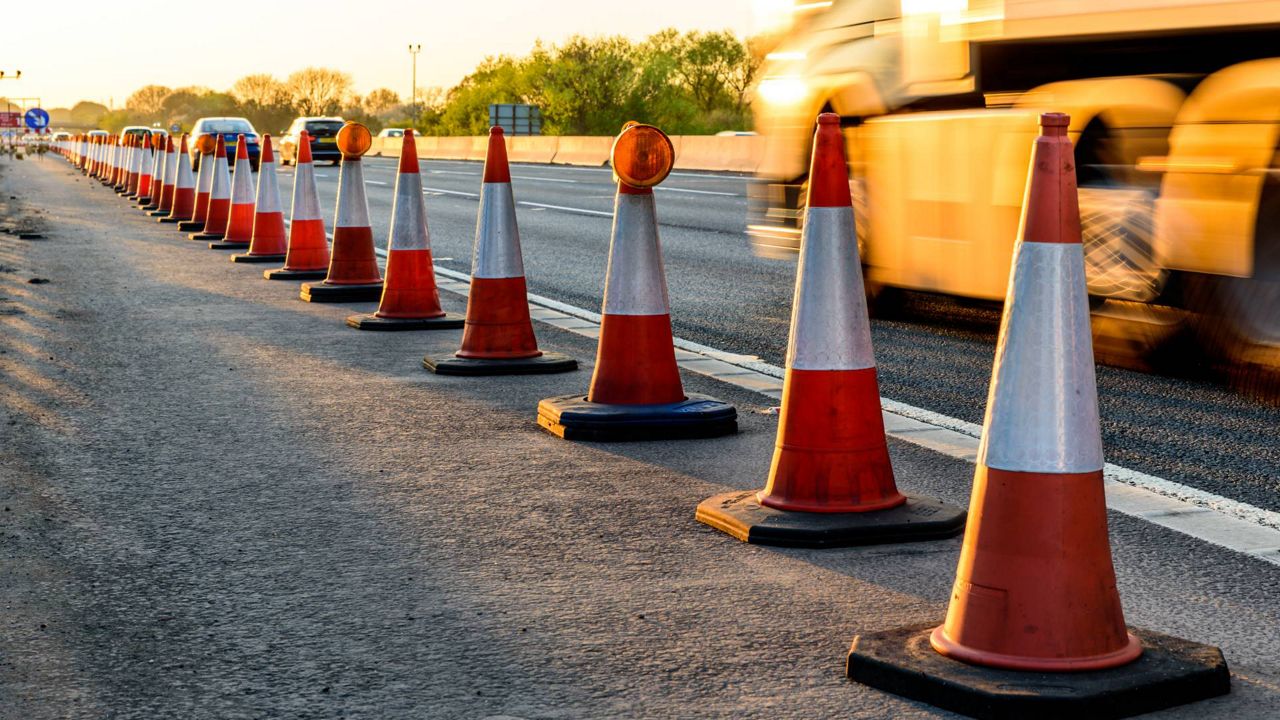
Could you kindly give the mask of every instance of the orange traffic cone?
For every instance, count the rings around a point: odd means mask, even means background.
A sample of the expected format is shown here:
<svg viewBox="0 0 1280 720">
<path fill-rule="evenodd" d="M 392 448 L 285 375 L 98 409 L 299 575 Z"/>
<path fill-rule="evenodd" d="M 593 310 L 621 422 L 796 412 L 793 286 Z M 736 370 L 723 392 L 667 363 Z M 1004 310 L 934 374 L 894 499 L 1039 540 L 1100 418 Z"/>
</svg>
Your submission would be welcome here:
<svg viewBox="0 0 1280 720">
<path fill-rule="evenodd" d="M 154 156 L 152 152 L 151 133 L 147 132 L 142 138 L 139 150 L 139 173 L 135 195 L 137 206 L 144 206 L 150 202 L 152 181 L 154 165 Z"/>
<path fill-rule="evenodd" d="M 331 258 L 328 272 L 323 282 L 301 284 L 300 299 L 309 302 L 356 302 L 377 300 L 382 296 L 383 284 L 377 263 L 371 225 L 369 220 L 361 157 L 371 147 L 372 135 L 366 126 L 350 121 L 339 131 L 336 141 L 342 154 Z"/>
<path fill-rule="evenodd" d="M 675 357 L 667 294 L 652 187 L 667 177 L 674 161 L 674 148 L 669 138 L 656 127 L 629 122 L 616 139 L 611 152 L 612 167 L 619 178 L 595 371 L 586 398 L 580 394 L 544 399 L 538 405 L 538 423 L 548 431 L 567 439 L 618 440 L 711 437 L 737 432 L 736 410 L 730 405 L 709 397 L 684 393 Z"/>
<path fill-rule="evenodd" d="M 1229 692 L 1229 674 L 1219 649 L 1143 631 L 1141 641 L 1126 629 L 1110 553 L 1103 482 L 1103 458 L 1073 156 L 1066 115 L 1051 112 L 1041 117 L 997 349 L 964 542 L 946 621 L 940 628 L 913 627 L 855 638 L 846 666 L 850 678 L 899 694 L 982 717 L 1122 717 Z"/>
<path fill-rule="evenodd" d="M 214 156 L 218 144 L 215 136 L 207 133 L 199 136 L 195 141 L 200 160 L 196 174 L 195 187 L 195 203 L 193 213 L 189 221 L 179 223 L 178 227 L 179 231 L 202 231 L 205 225 L 209 208 L 209 198 L 211 191 L 215 165 Z"/>
<path fill-rule="evenodd" d="M 278 269 L 264 271 L 264 278 L 281 280 L 298 279 L 321 279 L 327 276 L 330 253 L 320 209 L 308 134 L 303 130 L 299 137 L 297 154 L 294 161 L 295 171 L 287 249 L 284 267 Z"/>
<path fill-rule="evenodd" d="M 120 182 L 117 188 L 117 194 L 126 197 L 135 192 L 138 178 L 139 160 L 137 152 L 138 138 L 129 134 L 126 138 L 126 148 L 124 156 L 123 170 Z"/>
<path fill-rule="evenodd" d="M 714 496 L 698 505 L 696 518 L 743 541 L 762 544 L 821 547 L 937 539 L 958 534 L 964 526 L 965 511 L 932 498 L 905 496 L 897 490 L 885 435 L 842 136 L 836 113 L 820 114 L 815 135 L 781 410 L 772 467 L 766 487 L 760 492 L 733 492 Z"/>
<path fill-rule="evenodd" d="M 276 166 L 272 149 L 272 140 L 270 134 L 263 134 L 260 154 L 256 195 L 253 205 L 253 216 L 249 252 L 230 256 L 233 262 L 244 263 L 277 262 L 286 259 L 286 231 L 280 202 Z"/>
<path fill-rule="evenodd" d="M 222 240 L 209 243 L 209 249 L 245 249 L 252 239 L 254 219 L 255 193 L 247 149 L 245 136 L 241 133 L 237 138 L 236 157 L 234 169 L 231 179 L 231 191 L 229 205 L 229 213 L 224 234 Z"/>
<path fill-rule="evenodd" d="M 156 145 L 153 155 L 152 169 L 147 203 L 141 208 L 149 213 L 159 209 L 164 187 L 164 174 L 167 164 L 166 143 L 168 136 L 156 136 Z"/>
<path fill-rule="evenodd" d="M 163 223 L 179 223 L 190 220 L 194 216 L 196 193 L 188 148 L 189 135 L 185 133 L 181 136 L 177 156 L 175 178 L 170 214 L 157 220 Z"/>
<path fill-rule="evenodd" d="M 437 359 L 427 355 L 423 361 L 424 367 L 439 374 L 469 375 L 526 374 L 563 372 L 577 369 L 577 361 L 569 356 L 539 350 L 531 321 L 520 243 L 503 129 L 495 125 L 490 132 L 480 197 L 471 280 L 462 346 L 455 356 Z"/>
<path fill-rule="evenodd" d="M 219 240 L 224 237 L 229 219 L 231 200 L 231 181 L 224 138 L 218 134 L 215 141 L 215 152 L 212 158 L 212 166 L 210 186 L 203 227 L 197 232 L 190 233 L 188 237 L 193 240 L 201 241 L 210 240 Z"/>
<path fill-rule="evenodd" d="M 126 151 L 126 137 L 116 136 L 115 135 L 111 157 L 110 173 L 107 179 L 107 184 L 114 189 L 118 191 L 122 186 L 125 170 L 124 160 Z"/>
<path fill-rule="evenodd" d="M 351 315 L 345 320 L 349 326 L 364 330 L 415 330 L 461 328 L 464 322 L 463 316 L 446 312 L 441 308 L 434 272 L 422 185 L 413 131 L 405 130 L 403 137 L 388 245 L 385 280 L 378 309 L 375 313 Z"/>
<path fill-rule="evenodd" d="M 162 183 L 160 193 L 158 207 L 149 214 L 155 217 L 161 217 L 169 213 L 172 208 L 177 169 L 177 157 L 172 136 L 165 139 L 165 150 L 163 157 Z"/>
</svg>

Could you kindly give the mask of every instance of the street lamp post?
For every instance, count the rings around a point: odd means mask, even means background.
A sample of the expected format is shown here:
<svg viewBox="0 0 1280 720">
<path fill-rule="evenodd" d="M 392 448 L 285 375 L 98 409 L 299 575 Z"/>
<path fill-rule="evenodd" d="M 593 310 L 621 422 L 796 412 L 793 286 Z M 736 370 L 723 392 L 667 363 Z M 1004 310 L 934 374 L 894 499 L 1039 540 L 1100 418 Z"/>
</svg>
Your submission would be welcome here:
<svg viewBox="0 0 1280 720">
<path fill-rule="evenodd" d="M 411 100 L 411 105 L 413 109 L 413 120 L 415 124 L 419 114 L 417 101 L 416 88 L 416 65 L 417 57 L 421 50 L 421 44 L 410 44 L 408 48 L 412 58 L 412 77 Z"/>
</svg>

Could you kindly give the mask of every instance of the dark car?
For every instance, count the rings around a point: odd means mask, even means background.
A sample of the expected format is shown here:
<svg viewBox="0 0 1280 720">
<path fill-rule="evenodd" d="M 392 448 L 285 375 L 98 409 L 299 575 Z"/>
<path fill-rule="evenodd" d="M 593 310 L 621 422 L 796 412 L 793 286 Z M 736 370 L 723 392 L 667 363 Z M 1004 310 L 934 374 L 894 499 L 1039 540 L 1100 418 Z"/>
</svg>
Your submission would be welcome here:
<svg viewBox="0 0 1280 720">
<path fill-rule="evenodd" d="M 285 165 L 296 164 L 300 133 L 305 130 L 310 137 L 310 147 L 313 161 L 329 160 L 336 165 L 341 161 L 341 153 L 336 144 L 337 133 L 346 123 L 341 117 L 300 117 L 295 119 L 279 140 L 278 151 L 281 163 Z"/>
<path fill-rule="evenodd" d="M 243 134 L 246 138 L 246 147 L 252 169 L 257 170 L 260 157 L 259 137 L 252 125 L 246 118 L 236 117 L 210 117 L 198 119 L 193 126 L 190 135 L 194 141 L 188 144 L 193 170 L 198 170 L 200 155 L 194 140 L 203 134 L 222 135 L 226 144 L 229 164 L 234 165 L 237 136 Z"/>
</svg>

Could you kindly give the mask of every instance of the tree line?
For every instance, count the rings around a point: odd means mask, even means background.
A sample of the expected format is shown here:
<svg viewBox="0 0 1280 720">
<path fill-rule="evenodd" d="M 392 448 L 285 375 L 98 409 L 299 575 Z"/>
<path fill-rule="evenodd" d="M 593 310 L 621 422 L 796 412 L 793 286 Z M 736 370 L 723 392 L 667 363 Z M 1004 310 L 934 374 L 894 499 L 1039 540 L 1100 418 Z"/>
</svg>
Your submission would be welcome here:
<svg viewBox="0 0 1280 720">
<path fill-rule="evenodd" d="M 634 119 L 656 124 L 673 134 L 703 134 L 751 128 L 750 95 L 763 54 L 757 42 L 741 40 L 729 32 L 679 32 L 669 28 L 638 42 L 622 37 L 573 37 L 558 45 L 537 44 L 528 55 L 488 57 L 456 86 L 446 91 L 434 87 L 419 91 L 416 102 L 406 102 L 392 90 L 380 87 L 364 96 L 354 92 L 351 75 L 339 70 L 310 66 L 281 80 L 267 73 L 241 77 L 225 92 L 197 86 L 174 88 L 148 84 L 130 95 L 123 108 L 112 109 L 85 100 L 68 109 L 51 110 L 52 124 L 119 130 L 128 125 L 177 125 L 185 131 L 201 116 L 244 116 L 261 132 L 280 132 L 298 115 L 329 115 L 362 122 L 376 131 L 388 126 L 411 127 L 430 135 L 476 135 L 488 132 L 490 103 L 525 103 L 541 108 L 543 135 L 611 135 L 626 121 Z"/>
</svg>

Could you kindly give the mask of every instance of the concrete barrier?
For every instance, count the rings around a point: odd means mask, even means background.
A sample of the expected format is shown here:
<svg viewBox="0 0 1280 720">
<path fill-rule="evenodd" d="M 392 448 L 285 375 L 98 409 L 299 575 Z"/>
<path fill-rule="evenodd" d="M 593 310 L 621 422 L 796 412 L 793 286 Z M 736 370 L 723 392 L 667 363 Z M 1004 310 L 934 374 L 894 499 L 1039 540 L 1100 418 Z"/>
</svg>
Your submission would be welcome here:
<svg viewBox="0 0 1280 720">
<path fill-rule="evenodd" d="M 754 172 L 760 163 L 765 139 L 760 136 L 671 136 L 676 152 L 675 169 L 733 172 Z M 601 167 L 607 165 L 614 138 L 591 136 L 513 136 L 507 138 L 509 160 L 513 162 L 544 163 Z M 418 157 L 427 159 L 483 161 L 487 152 L 488 136 L 417 136 Z M 375 138 L 373 153 L 396 158 L 399 152 L 399 138 Z"/>
<path fill-rule="evenodd" d="M 558 150 L 560 137 L 556 136 L 513 136 L 508 138 L 508 159 L 513 162 L 543 163 L 548 164 L 552 162 Z"/>
<path fill-rule="evenodd" d="M 764 138 L 760 136 L 679 136 L 672 139 L 676 144 L 675 169 L 739 172 L 754 172 L 759 165 L 762 156 Z"/>
<path fill-rule="evenodd" d="M 579 165 L 600 167 L 607 164 L 614 139 L 614 137 L 560 136 L 557 150 L 551 162 L 555 164 Z"/>
</svg>

